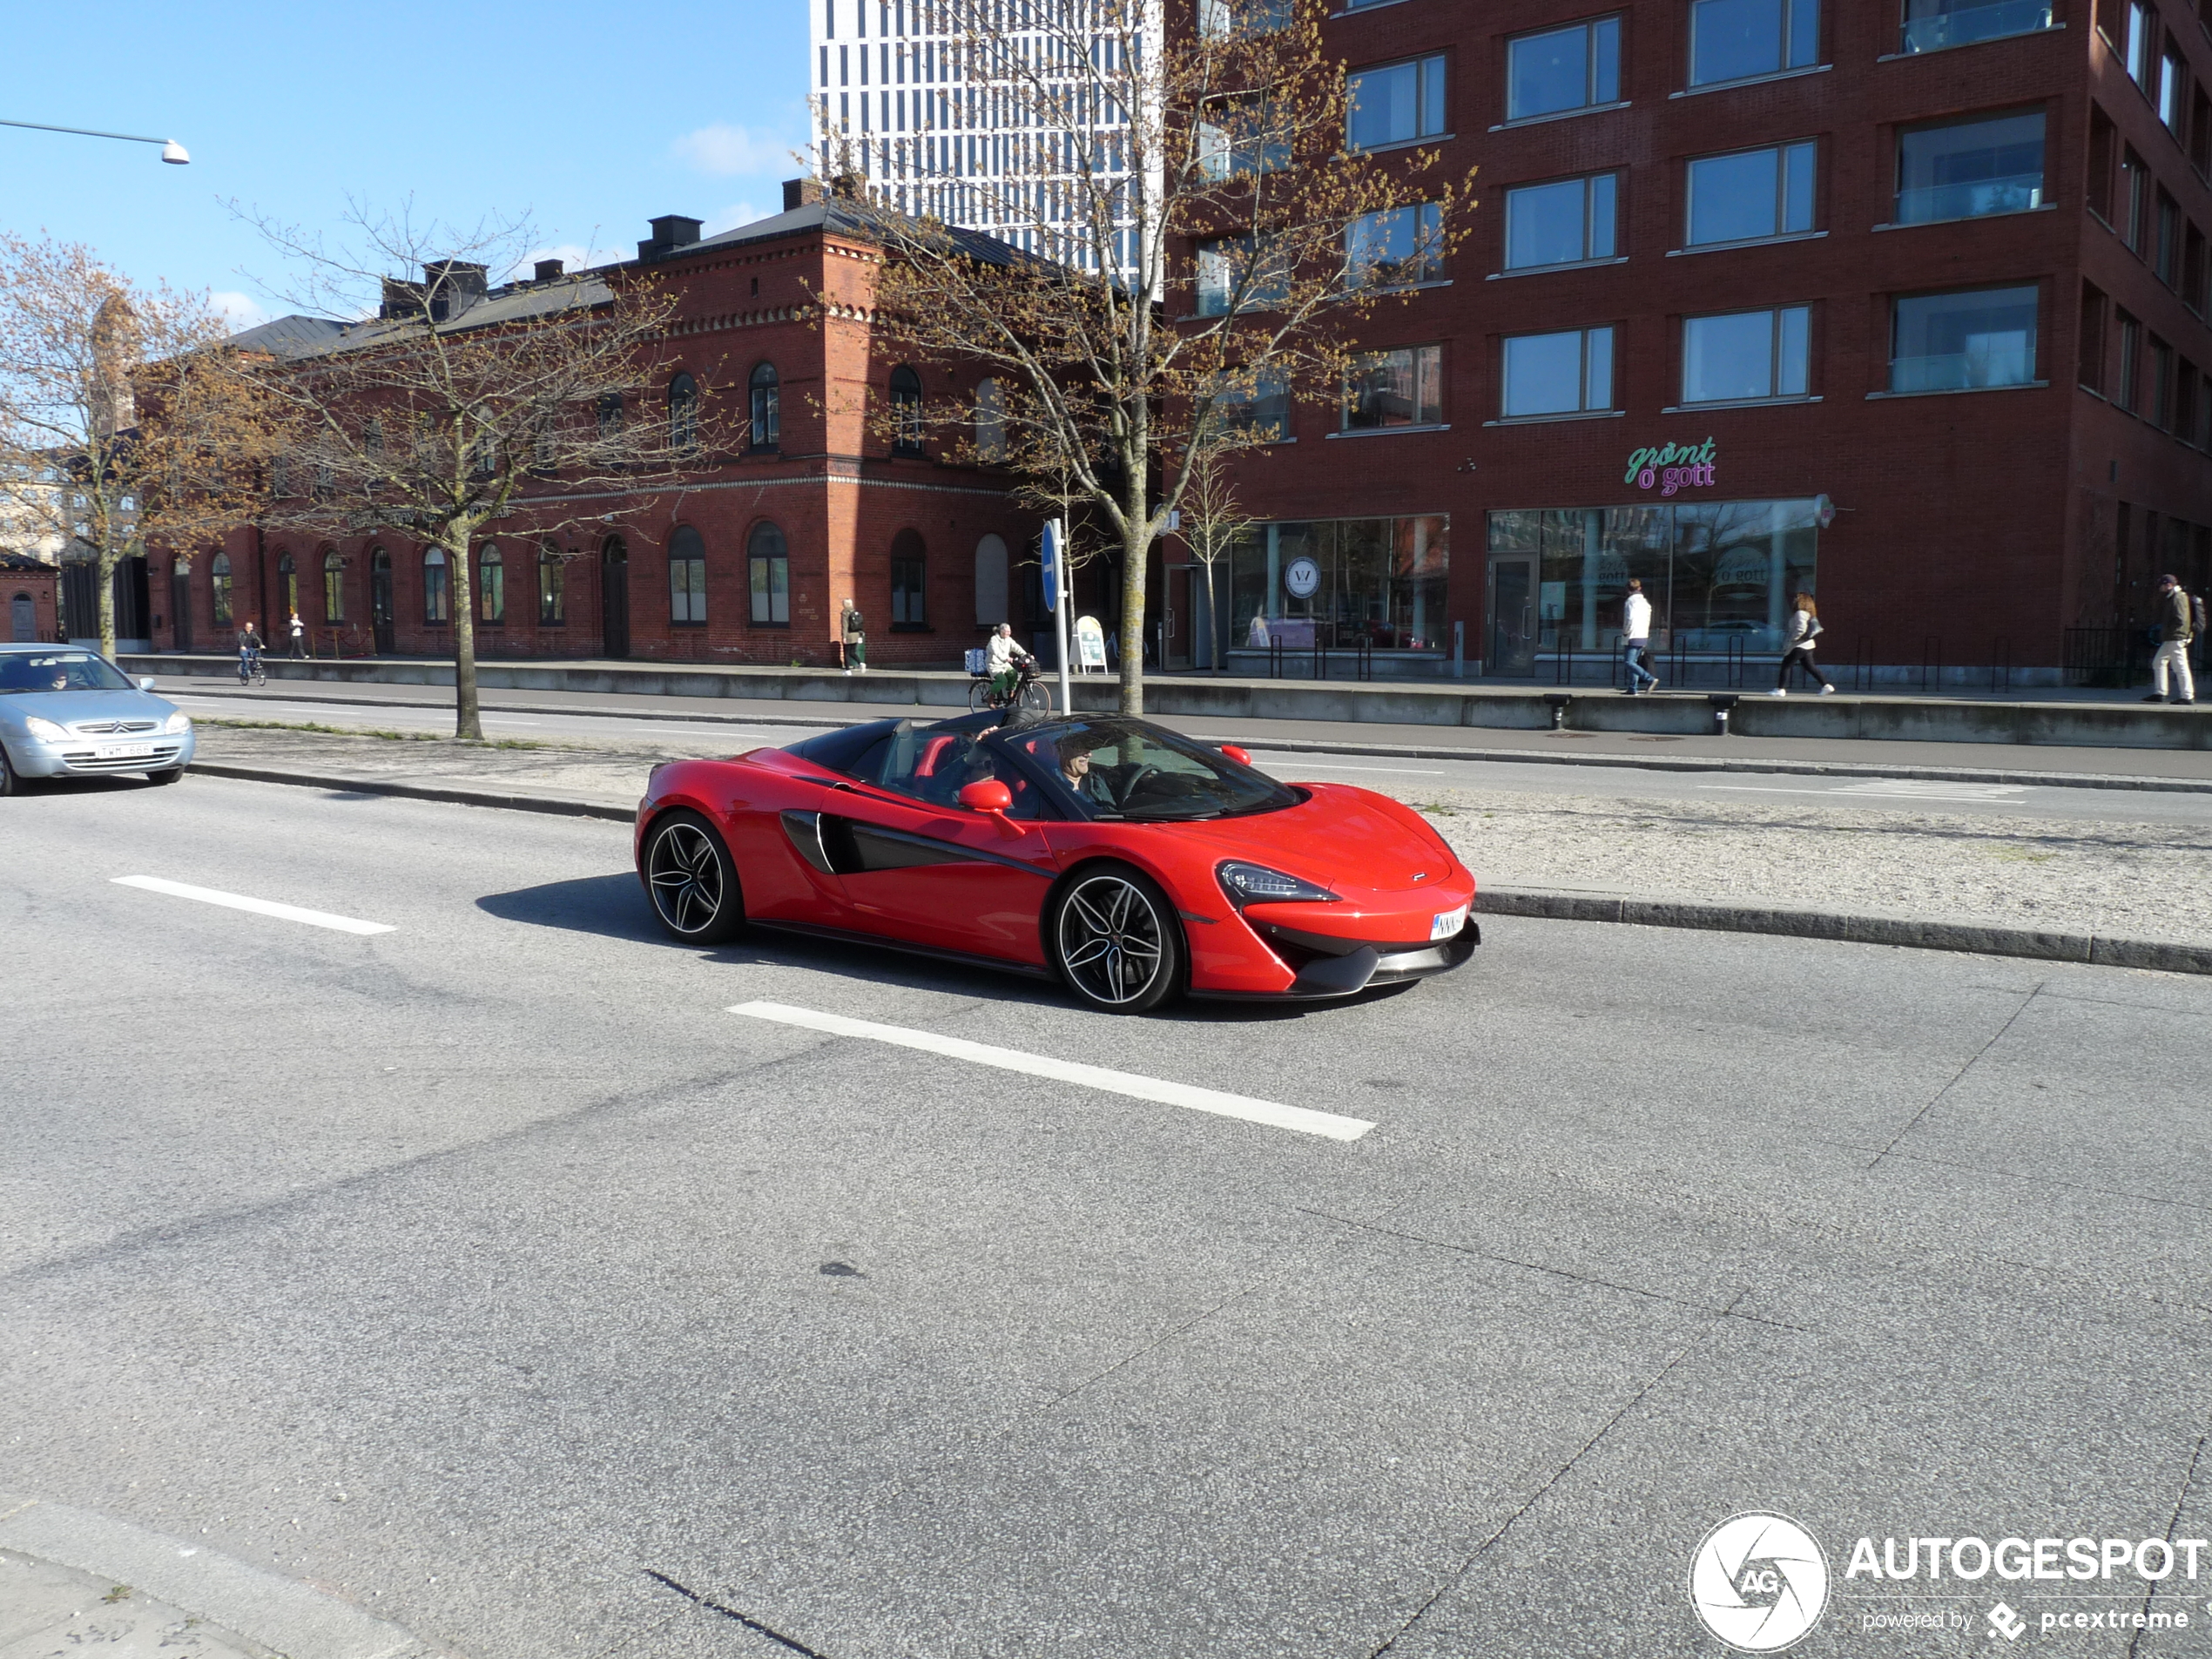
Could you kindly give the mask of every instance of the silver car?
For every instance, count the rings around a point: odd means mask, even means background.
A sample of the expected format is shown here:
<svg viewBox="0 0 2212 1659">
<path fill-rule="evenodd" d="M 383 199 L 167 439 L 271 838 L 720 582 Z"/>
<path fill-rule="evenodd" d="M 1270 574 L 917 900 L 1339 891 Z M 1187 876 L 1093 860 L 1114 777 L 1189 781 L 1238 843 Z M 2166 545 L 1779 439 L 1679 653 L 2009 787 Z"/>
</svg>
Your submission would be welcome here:
<svg viewBox="0 0 2212 1659">
<path fill-rule="evenodd" d="M 195 739 L 190 717 L 151 691 L 152 678 L 135 683 L 94 651 L 73 646 L 0 644 L 0 797 L 11 793 L 19 779 L 127 772 L 145 773 L 153 784 L 178 781 L 194 755 Z"/>
</svg>

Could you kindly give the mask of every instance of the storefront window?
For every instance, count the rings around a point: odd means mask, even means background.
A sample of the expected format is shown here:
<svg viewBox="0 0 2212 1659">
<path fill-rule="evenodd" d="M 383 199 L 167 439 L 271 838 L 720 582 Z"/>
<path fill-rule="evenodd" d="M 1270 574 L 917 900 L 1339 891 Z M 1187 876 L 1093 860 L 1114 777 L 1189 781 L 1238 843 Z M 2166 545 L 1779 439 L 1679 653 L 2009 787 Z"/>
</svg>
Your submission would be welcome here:
<svg viewBox="0 0 2212 1659">
<path fill-rule="evenodd" d="M 1627 581 L 1638 577 L 1653 604 L 1655 646 L 1719 654 L 1737 649 L 1754 653 L 1778 651 L 1792 595 L 1816 590 L 1817 506 L 1811 499 L 1575 509 L 1527 509 L 1492 513 L 1488 523 L 1489 556 L 1535 555 L 1539 563 L 1538 650 L 1609 651 L 1618 643 Z"/>
<path fill-rule="evenodd" d="M 1278 523 L 1256 527 L 1231 553 L 1231 649 L 1261 648 L 1278 641 L 1289 649 L 1347 648 L 1366 643 L 1379 650 L 1441 651 L 1447 634 L 1444 600 L 1448 563 L 1448 518 L 1439 516 Z"/>
</svg>

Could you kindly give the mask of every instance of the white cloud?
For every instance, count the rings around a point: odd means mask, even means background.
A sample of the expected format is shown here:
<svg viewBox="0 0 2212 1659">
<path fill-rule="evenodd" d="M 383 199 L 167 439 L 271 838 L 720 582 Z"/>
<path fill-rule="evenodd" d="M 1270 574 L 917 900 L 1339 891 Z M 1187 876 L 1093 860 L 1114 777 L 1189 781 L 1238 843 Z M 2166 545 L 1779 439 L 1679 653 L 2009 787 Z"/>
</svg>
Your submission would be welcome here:
<svg viewBox="0 0 2212 1659">
<path fill-rule="evenodd" d="M 237 291 L 214 291 L 210 293 L 209 300 L 214 311 L 228 320 L 234 331 L 241 331 L 258 326 L 270 320 L 263 306 L 246 293 Z"/>
<path fill-rule="evenodd" d="M 748 202 L 741 202 L 725 208 L 705 220 L 702 234 L 705 236 L 718 235 L 725 231 L 755 222 L 770 215 Z"/>
<path fill-rule="evenodd" d="M 716 177 L 772 172 L 790 166 L 793 145 L 770 133 L 719 122 L 697 130 L 674 141 L 671 152 L 698 171 Z"/>
</svg>

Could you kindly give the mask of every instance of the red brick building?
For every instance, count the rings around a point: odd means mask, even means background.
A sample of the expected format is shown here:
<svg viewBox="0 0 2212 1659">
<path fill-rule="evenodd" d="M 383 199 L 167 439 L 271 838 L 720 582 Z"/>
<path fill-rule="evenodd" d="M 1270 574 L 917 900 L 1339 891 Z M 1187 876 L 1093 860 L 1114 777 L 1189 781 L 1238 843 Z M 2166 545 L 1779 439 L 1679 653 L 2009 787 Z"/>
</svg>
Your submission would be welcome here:
<svg viewBox="0 0 2212 1659">
<path fill-rule="evenodd" d="M 58 638 L 57 602 L 60 571 L 57 567 L 24 553 L 0 550 L 0 639 L 11 643 L 53 642 Z"/>
<path fill-rule="evenodd" d="M 1524 0 L 1512 6 L 1352 0 L 1329 25 L 1328 44 L 1361 78 L 1355 142 L 1442 145 L 1450 172 L 1480 163 L 1481 203 L 1469 244 L 1372 326 L 1380 359 L 1343 409 L 1288 410 L 1285 444 L 1252 457 L 1241 477 L 1245 507 L 1278 523 L 1238 557 L 1215 628 L 1235 648 L 1263 617 L 1272 638 L 1374 646 L 1379 671 L 1449 672 L 1455 642 L 1472 672 L 1552 678 L 1559 653 L 1609 648 L 1627 577 L 1639 575 L 1657 607 L 1662 651 L 1771 654 L 1792 589 L 1817 593 L 1831 666 L 1858 656 L 1901 677 L 2007 662 L 2039 681 L 2114 656 L 2168 569 L 2200 592 L 2212 575 L 2212 335 L 2204 320 L 2212 273 L 2212 33 L 2178 0 Z"/>
<path fill-rule="evenodd" d="M 680 304 L 664 374 L 750 415 L 749 442 L 680 487 L 607 499 L 605 524 L 593 530 L 488 535 L 475 554 L 479 658 L 624 658 L 780 664 L 837 663 L 841 602 L 851 597 L 866 617 L 872 664 L 954 664 L 1000 619 L 1035 629 L 1035 518 L 1009 503 L 1002 474 L 948 460 L 933 439 L 894 442 L 870 418 L 913 387 L 931 402 L 974 395 L 958 375 L 884 357 L 867 320 L 875 253 L 842 206 L 790 185 L 783 214 L 704 239 L 696 219 L 658 218 L 637 261 L 671 284 Z M 289 614 L 297 610 L 316 654 L 450 654 L 452 586 L 442 553 L 390 530 L 327 540 L 246 527 L 188 557 L 155 559 L 156 647 L 226 649 L 249 619 L 281 651 Z M 287 317 L 242 338 L 281 352 L 289 340 L 309 345 L 338 325 Z M 528 303 L 529 282 L 492 291 L 481 304 Z M 534 282 L 570 280 L 549 264 Z"/>
</svg>

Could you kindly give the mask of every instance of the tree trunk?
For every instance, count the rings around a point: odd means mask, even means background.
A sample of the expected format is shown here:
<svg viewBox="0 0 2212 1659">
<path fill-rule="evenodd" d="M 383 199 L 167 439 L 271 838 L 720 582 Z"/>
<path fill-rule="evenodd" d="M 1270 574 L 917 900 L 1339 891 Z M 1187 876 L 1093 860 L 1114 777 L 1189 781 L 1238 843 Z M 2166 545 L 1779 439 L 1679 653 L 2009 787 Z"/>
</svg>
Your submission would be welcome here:
<svg viewBox="0 0 2212 1659">
<path fill-rule="evenodd" d="M 1143 712 L 1143 664 L 1149 543 L 1143 539 L 1140 516 L 1132 515 L 1128 521 L 1131 527 L 1123 537 L 1120 631 L 1120 713 L 1140 717 Z"/>
<path fill-rule="evenodd" d="M 98 627 L 102 655 L 113 662 L 117 654 L 116 619 L 114 597 L 114 578 L 119 561 L 112 549 L 102 548 L 95 559 Z"/>
<path fill-rule="evenodd" d="M 458 536 L 460 546 L 445 545 L 453 573 L 452 595 L 455 678 L 455 736 L 458 739 L 483 740 L 476 671 L 472 573 L 469 556 L 469 536 Z"/>
</svg>

